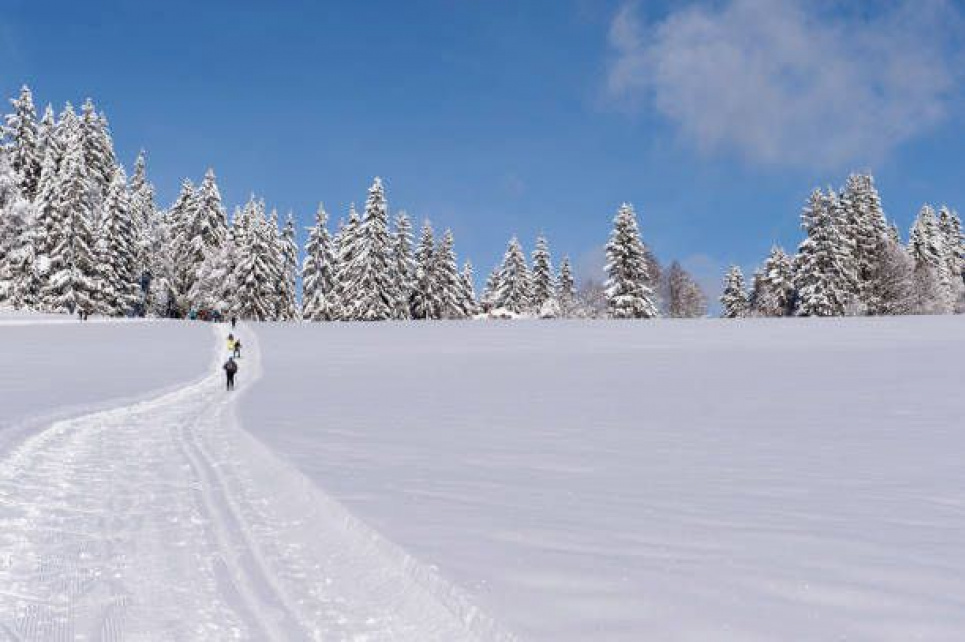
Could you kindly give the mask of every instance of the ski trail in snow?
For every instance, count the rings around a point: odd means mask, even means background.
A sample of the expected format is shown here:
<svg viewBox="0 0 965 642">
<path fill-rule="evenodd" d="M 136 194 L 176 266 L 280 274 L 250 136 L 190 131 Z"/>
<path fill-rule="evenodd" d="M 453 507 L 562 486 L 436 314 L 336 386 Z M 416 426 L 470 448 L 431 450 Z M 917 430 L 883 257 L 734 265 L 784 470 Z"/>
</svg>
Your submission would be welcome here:
<svg viewBox="0 0 965 642">
<path fill-rule="evenodd" d="M 255 334 L 247 331 L 237 393 L 225 393 L 220 369 L 204 380 L 147 401 L 58 422 L 25 441 L 0 461 L 0 640 L 78 640 L 166 639 L 173 640 L 508 640 L 513 638 L 475 608 L 457 589 L 367 528 L 237 425 L 233 400 L 257 379 L 260 369 Z M 224 346 L 222 332 L 216 328 L 218 346 Z"/>
</svg>

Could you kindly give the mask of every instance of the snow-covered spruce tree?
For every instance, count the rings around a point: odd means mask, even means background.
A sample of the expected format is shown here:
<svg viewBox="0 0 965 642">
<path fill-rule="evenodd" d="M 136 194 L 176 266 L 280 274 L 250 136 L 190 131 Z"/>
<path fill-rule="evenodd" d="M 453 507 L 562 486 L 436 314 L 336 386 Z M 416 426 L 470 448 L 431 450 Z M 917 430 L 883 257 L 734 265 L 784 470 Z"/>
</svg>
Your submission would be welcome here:
<svg viewBox="0 0 965 642">
<path fill-rule="evenodd" d="M 395 318 L 403 320 L 411 318 L 411 302 L 415 281 L 416 267 L 413 255 L 413 235 L 410 220 L 404 211 L 400 211 L 395 219 L 395 231 L 393 237 L 392 258 L 394 265 L 393 273 L 395 278 L 396 304 Z"/>
<path fill-rule="evenodd" d="M 189 293 L 197 276 L 197 269 L 204 260 L 203 247 L 193 246 L 195 228 L 194 223 L 197 207 L 197 196 L 193 181 L 184 178 L 178 197 L 167 211 L 166 215 L 170 245 L 168 249 L 173 255 L 173 270 L 171 286 L 173 291 L 178 315 L 183 316 L 187 314 L 190 308 Z"/>
<path fill-rule="evenodd" d="M 956 311 L 961 311 L 965 303 L 965 281 L 962 276 L 965 271 L 965 237 L 963 237 L 961 220 L 957 214 L 946 206 L 942 206 L 939 211 L 939 229 L 942 237 L 944 253 L 949 279 L 950 298 Z"/>
<path fill-rule="evenodd" d="M 651 278 L 647 268 L 646 251 L 640 236 L 635 213 L 631 205 L 624 203 L 620 208 L 613 221 L 613 231 L 606 247 L 607 261 L 606 270 L 608 277 L 606 288 L 609 313 L 612 318 L 625 319 L 644 319 L 658 316 L 654 293 L 649 284 Z"/>
<path fill-rule="evenodd" d="M 67 142 L 66 150 L 59 176 L 58 192 L 60 199 L 56 209 L 60 212 L 50 240 L 49 277 L 41 293 L 42 306 L 49 311 L 71 313 L 78 309 L 95 311 L 95 241 L 93 227 L 95 208 L 93 191 L 84 160 L 82 141 L 76 136 Z"/>
<path fill-rule="evenodd" d="M 499 273 L 500 269 L 497 265 L 489 274 L 484 286 L 483 292 L 480 298 L 480 307 L 483 312 L 488 312 L 493 309 L 496 298 L 499 288 Z"/>
<path fill-rule="evenodd" d="M 315 225 L 310 228 L 305 248 L 306 255 L 302 267 L 303 301 L 302 311 L 304 319 L 314 321 L 330 321 L 336 319 L 335 284 L 335 258 L 333 244 L 327 227 L 328 215 L 321 203 L 316 214 Z"/>
<path fill-rule="evenodd" d="M 551 256 L 546 238 L 541 234 L 537 239 L 532 255 L 531 302 L 533 312 L 539 316 L 559 316 L 558 309 L 558 304 L 555 300 L 555 284 Z"/>
<path fill-rule="evenodd" d="M 948 267 L 944 237 L 934 210 L 931 206 L 926 204 L 919 212 L 910 234 L 909 251 L 915 263 L 915 277 L 919 314 L 944 314 L 950 312 L 953 307 L 951 280 Z"/>
<path fill-rule="evenodd" d="M 731 265 L 724 280 L 724 289 L 720 299 L 722 306 L 721 317 L 726 318 L 741 318 L 747 316 L 749 308 L 749 298 L 746 290 L 744 277 L 740 268 L 735 265 Z"/>
<path fill-rule="evenodd" d="M 138 312 L 143 315 L 149 312 L 160 314 L 152 294 L 157 289 L 151 285 L 155 278 L 163 278 L 161 264 L 167 257 L 161 258 L 160 253 L 167 253 L 167 249 L 162 243 L 161 219 L 155 203 L 153 185 L 147 180 L 145 154 L 141 150 L 135 162 L 134 171 L 129 183 L 131 217 L 135 239 L 135 271 L 139 288 Z"/>
<path fill-rule="evenodd" d="M 446 229 L 441 240 L 435 249 L 433 257 L 434 265 L 433 269 L 435 286 L 438 293 L 439 308 L 438 317 L 444 319 L 459 319 L 465 317 L 463 284 L 457 266 L 457 261 L 454 250 L 454 238 L 451 230 Z"/>
<path fill-rule="evenodd" d="M 109 187 L 117 164 L 112 142 L 107 125 L 106 119 L 102 114 L 98 114 L 92 100 L 89 98 L 83 103 L 79 126 L 80 135 L 83 148 L 84 160 L 91 183 L 91 190 L 94 200 L 95 206 L 99 206 Z"/>
<path fill-rule="evenodd" d="M 298 266 L 298 248 L 295 233 L 293 214 L 289 212 L 279 240 L 280 246 L 280 258 L 282 274 L 280 281 L 279 319 L 287 321 L 296 320 L 299 316 L 296 287 Z"/>
<path fill-rule="evenodd" d="M 524 253 L 515 235 L 510 240 L 500 268 L 492 305 L 494 309 L 501 309 L 516 314 L 527 314 L 532 308 L 531 277 Z"/>
<path fill-rule="evenodd" d="M 59 147 L 59 143 L 56 135 L 57 129 L 57 123 L 52 106 L 48 103 L 45 108 L 44 113 L 38 124 L 37 131 L 37 157 L 41 164 L 41 171 L 44 159 L 47 154 L 51 154 L 57 166 L 62 157 L 62 151 Z"/>
<path fill-rule="evenodd" d="M 478 313 L 478 305 L 476 298 L 473 267 L 470 261 L 466 259 L 460 277 L 461 291 L 460 289 L 462 313 L 464 317 L 471 317 Z"/>
<path fill-rule="evenodd" d="M 9 157 L 9 162 L 15 174 L 20 192 L 24 199 L 32 201 L 36 195 L 43 157 L 38 148 L 38 133 L 37 116 L 31 91 L 25 84 L 21 89 L 19 97 L 10 101 L 14 111 L 6 117 L 6 125 L 3 132 L 7 141 L 6 145 Z"/>
<path fill-rule="evenodd" d="M 390 260 L 391 242 L 388 226 L 388 209 L 383 186 L 380 178 L 376 177 L 369 191 L 367 199 L 353 275 L 356 294 L 348 308 L 353 319 L 368 321 L 386 320 L 394 316 L 396 309 L 394 277 Z"/>
<path fill-rule="evenodd" d="M 838 199 L 831 189 L 826 195 L 819 190 L 814 190 L 801 217 L 808 237 L 800 245 L 796 261 L 795 288 L 798 298 L 797 313 L 803 316 L 841 316 L 847 313 L 855 295 L 854 253 L 850 237 L 842 231 L 842 217 Z"/>
<path fill-rule="evenodd" d="M 34 248 L 35 213 L 33 205 L 22 194 L 19 183 L 19 177 L 8 161 L 8 155 L 4 149 L 0 147 L 0 305 L 9 306 L 17 309 L 36 305 L 37 295 L 36 286 L 33 276 L 35 255 Z"/>
<path fill-rule="evenodd" d="M 196 284 L 199 279 L 202 264 L 211 257 L 219 257 L 228 233 L 226 215 L 213 170 L 209 168 L 197 189 L 192 192 L 188 181 L 184 186 L 176 207 L 171 210 L 180 213 L 181 219 L 176 242 L 179 249 L 179 289 L 187 295 L 185 303 L 188 309 L 200 310 L 201 306 L 198 300 L 217 298 L 213 292 L 199 292 Z"/>
<path fill-rule="evenodd" d="M 888 236 L 888 224 L 882 209 L 880 198 L 871 174 L 852 174 L 848 179 L 845 189 L 839 195 L 840 205 L 844 211 L 844 220 L 843 227 L 853 249 L 856 292 L 855 300 L 865 313 L 878 314 L 879 302 L 873 299 L 871 295 L 875 288 L 872 282 L 873 275 L 877 273 L 876 265 L 881 258 L 876 254 L 882 247 L 880 240 Z"/>
<path fill-rule="evenodd" d="M 569 257 L 565 255 L 561 261 L 557 285 L 556 298 L 559 303 L 561 318 L 569 318 L 575 316 L 578 304 L 575 282 Z"/>
<path fill-rule="evenodd" d="M 667 313 L 673 318 L 695 318 L 707 316 L 707 304 L 706 297 L 698 284 L 684 268 L 675 260 L 667 271 L 666 281 Z"/>
<path fill-rule="evenodd" d="M 435 267 L 436 265 L 434 235 L 431 223 L 428 219 L 423 222 L 420 239 L 415 254 L 415 280 L 410 302 L 411 318 L 420 320 L 436 319 L 440 318 L 441 303 L 436 282 Z"/>
<path fill-rule="evenodd" d="M 102 206 L 101 223 L 97 232 L 97 281 L 96 310 L 103 315 L 126 315 L 133 311 L 139 297 L 138 275 L 136 271 L 136 241 L 126 177 L 122 168 L 118 167 L 106 192 Z"/>
<path fill-rule="evenodd" d="M 781 247 L 773 246 L 761 269 L 755 274 L 752 292 L 750 298 L 751 311 L 755 315 L 769 317 L 787 316 L 793 313 L 795 299 L 793 262 Z"/>
<path fill-rule="evenodd" d="M 250 201 L 243 219 L 245 227 L 243 234 L 239 236 L 244 245 L 238 248 L 238 265 L 236 270 L 237 290 L 236 312 L 241 318 L 259 321 L 271 320 L 277 311 L 276 284 L 278 276 L 277 267 L 277 227 L 270 222 L 265 215 L 263 202 L 254 203 Z"/>
</svg>

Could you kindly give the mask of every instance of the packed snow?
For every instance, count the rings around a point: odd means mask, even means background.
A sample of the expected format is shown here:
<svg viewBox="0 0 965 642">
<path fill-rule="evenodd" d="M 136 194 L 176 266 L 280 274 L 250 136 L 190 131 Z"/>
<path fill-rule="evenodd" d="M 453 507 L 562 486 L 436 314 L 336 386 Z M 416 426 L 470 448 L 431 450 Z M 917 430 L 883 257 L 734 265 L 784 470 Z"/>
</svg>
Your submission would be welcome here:
<svg viewBox="0 0 965 642">
<path fill-rule="evenodd" d="M 965 320 L 960 317 L 709 321 L 267 325 L 256 327 L 265 375 L 241 404 L 243 427 L 297 466 L 352 514 L 465 591 L 469 598 L 524 639 L 543 640 L 828 640 L 959 640 L 965 630 L 965 516 L 961 386 L 965 349 Z"/>
</svg>

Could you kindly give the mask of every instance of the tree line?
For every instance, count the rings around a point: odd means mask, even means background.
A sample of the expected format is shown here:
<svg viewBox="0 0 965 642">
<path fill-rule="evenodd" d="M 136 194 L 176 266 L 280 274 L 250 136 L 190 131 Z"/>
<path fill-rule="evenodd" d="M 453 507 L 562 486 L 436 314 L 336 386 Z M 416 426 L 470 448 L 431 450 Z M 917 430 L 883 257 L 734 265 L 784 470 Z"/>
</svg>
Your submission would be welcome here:
<svg viewBox="0 0 965 642">
<path fill-rule="evenodd" d="M 159 209 L 141 152 L 129 177 L 116 157 L 107 118 L 88 98 L 78 112 L 68 102 L 56 117 L 50 104 L 38 119 L 31 90 L 24 86 L 5 119 L 0 148 L 0 306 L 41 311 L 129 316 L 193 317 L 199 315 L 232 315 L 255 320 L 380 320 L 538 317 L 543 318 L 634 318 L 704 316 L 707 300 L 694 280 L 676 262 L 666 272 L 642 241 L 633 207 L 624 204 L 616 214 L 607 250 L 606 282 L 589 281 L 578 288 L 567 256 L 555 270 L 546 236 L 539 236 L 529 260 L 516 237 L 511 238 L 502 262 L 489 275 L 481 296 L 476 296 L 472 263 L 458 264 L 451 229 L 438 236 L 427 219 L 416 242 L 409 217 L 401 210 L 391 221 L 384 184 L 376 177 L 360 214 L 353 205 L 332 233 L 326 209 L 320 206 L 301 253 L 291 213 L 282 224 L 277 213 L 254 195 L 228 218 L 213 170 L 209 169 L 198 184 L 185 179 L 173 204 Z"/>
<path fill-rule="evenodd" d="M 841 189 L 813 190 L 801 215 L 805 237 L 792 258 L 779 246 L 774 246 L 764 262 L 754 273 L 752 284 L 748 287 L 739 266 L 731 266 L 726 274 L 721 302 L 723 317 L 734 318 L 752 316 L 825 316 L 945 314 L 965 311 L 965 241 L 960 216 L 946 205 L 937 210 L 928 203 L 921 208 L 911 229 L 908 242 L 903 243 L 897 226 L 887 220 L 872 175 L 852 174 Z"/>
</svg>

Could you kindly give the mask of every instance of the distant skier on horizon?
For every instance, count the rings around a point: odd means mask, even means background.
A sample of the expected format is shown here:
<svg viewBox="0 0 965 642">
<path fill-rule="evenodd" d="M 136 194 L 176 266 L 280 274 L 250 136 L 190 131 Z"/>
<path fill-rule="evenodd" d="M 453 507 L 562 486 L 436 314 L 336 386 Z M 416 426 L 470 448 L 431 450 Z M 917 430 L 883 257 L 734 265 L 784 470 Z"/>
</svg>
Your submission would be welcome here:
<svg viewBox="0 0 965 642">
<path fill-rule="evenodd" d="M 224 364 L 223 368 L 226 374 L 226 391 L 230 391 L 233 390 L 235 385 L 234 380 L 236 374 L 238 370 L 238 366 L 233 357 L 229 356 L 228 361 Z"/>
<path fill-rule="evenodd" d="M 231 324 L 232 330 L 234 330 L 236 326 L 237 321 L 237 317 L 236 316 L 232 316 L 231 319 Z"/>
</svg>

